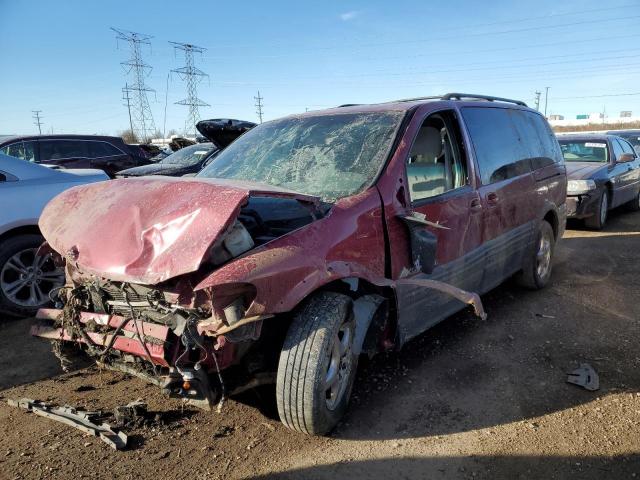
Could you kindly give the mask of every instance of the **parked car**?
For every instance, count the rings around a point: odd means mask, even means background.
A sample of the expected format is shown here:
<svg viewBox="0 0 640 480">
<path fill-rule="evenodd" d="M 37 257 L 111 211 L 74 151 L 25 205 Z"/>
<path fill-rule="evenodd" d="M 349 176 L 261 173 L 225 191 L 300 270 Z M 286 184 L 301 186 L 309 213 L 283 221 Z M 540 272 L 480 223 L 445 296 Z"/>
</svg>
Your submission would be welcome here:
<svg viewBox="0 0 640 480">
<path fill-rule="evenodd" d="M 610 135 L 615 135 L 621 137 L 629 142 L 633 146 L 635 151 L 637 155 L 640 155 L 640 129 L 630 129 L 626 130 L 614 130 L 605 132 Z"/>
<path fill-rule="evenodd" d="M 397 348 L 471 302 L 479 316 L 483 314 L 479 296 L 515 274 L 525 286 L 538 290 L 550 281 L 554 248 L 565 227 L 566 172 L 559 145 L 544 117 L 520 101 L 453 93 L 442 97 L 342 107 L 292 116 L 260 124 L 233 142 L 194 178 L 153 177 L 118 179 L 65 192 L 47 206 L 39 224 L 49 244 L 67 259 L 68 286 L 62 297 L 66 310 L 41 310 L 37 316 L 44 322 L 31 333 L 54 340 L 84 339 L 78 346 L 99 357 L 102 364 L 148 378 L 159 376 L 166 393 L 205 405 L 250 387 L 275 382 L 279 418 L 290 428 L 310 434 L 325 434 L 337 424 L 347 407 L 360 354 Z"/>
<path fill-rule="evenodd" d="M 121 137 L 86 135 L 43 135 L 38 136 L 6 137 L 0 138 L 0 153 L 31 162 L 54 165 L 65 168 L 90 168 L 103 170 L 112 178 L 118 170 L 147 164 L 151 162 L 146 153 L 141 150 L 139 146 L 126 144 Z"/>
<path fill-rule="evenodd" d="M 37 309 L 50 303 L 49 294 L 54 288 L 64 285 L 64 271 L 55 266 L 50 256 L 36 257 L 35 253 L 44 240 L 38 227 L 39 216 L 46 203 L 57 194 L 71 187 L 108 179 L 107 175 L 97 170 L 60 170 L 23 161 L 0 153 L 0 203 L 3 207 L 0 211 L 0 310 L 15 314 L 30 315 L 35 314 Z"/>
<path fill-rule="evenodd" d="M 566 164 L 568 179 L 567 196 L 568 218 L 583 219 L 586 226 L 595 229 L 602 229 L 606 222 L 609 210 L 625 204 L 631 210 L 640 210 L 640 161 L 631 144 L 624 139 L 613 135 L 590 133 L 586 134 L 559 134 L 558 138 Z"/>
<path fill-rule="evenodd" d="M 255 125 L 254 123 L 228 119 L 213 119 L 199 122 L 196 127 L 211 141 L 184 147 L 160 160 L 156 163 L 124 170 L 117 173 L 116 177 L 122 177 L 154 175 L 181 176 L 198 172 L 216 156 L 219 151 Z"/>
<path fill-rule="evenodd" d="M 116 174 L 116 178 L 134 177 L 150 175 L 180 176 L 199 172 L 206 163 L 212 159 L 219 150 L 214 144 L 210 143 L 201 143 L 183 148 L 169 155 L 155 163 L 150 164 L 123 170 Z"/>
</svg>

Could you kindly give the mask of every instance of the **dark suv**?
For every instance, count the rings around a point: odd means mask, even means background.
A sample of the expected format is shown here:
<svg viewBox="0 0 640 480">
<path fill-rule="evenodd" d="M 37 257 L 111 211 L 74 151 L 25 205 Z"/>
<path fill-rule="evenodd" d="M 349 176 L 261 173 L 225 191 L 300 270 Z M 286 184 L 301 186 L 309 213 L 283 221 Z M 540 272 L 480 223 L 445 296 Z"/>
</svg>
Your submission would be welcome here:
<svg viewBox="0 0 640 480">
<path fill-rule="evenodd" d="M 132 372 L 162 384 L 166 393 L 208 406 L 222 397 L 260 384 L 275 383 L 279 416 L 287 427 L 310 434 L 325 434 L 339 421 L 347 406 L 360 354 L 395 349 L 470 303 L 483 318 L 481 295 L 515 274 L 525 286 L 538 290 L 549 282 L 555 245 L 565 229 L 566 172 L 559 144 L 543 116 L 520 101 L 474 95 L 452 94 L 371 105 L 353 105 L 296 115 L 260 124 L 234 141 L 194 178 L 147 177 L 120 179 L 76 188 L 57 197 L 44 210 L 39 225 L 50 246 L 66 258 L 68 286 L 59 293 L 64 309 L 38 311 L 43 322 L 32 333 L 56 341 L 74 342 L 107 367 Z"/>
<path fill-rule="evenodd" d="M 44 135 L 39 136 L 5 137 L 0 138 L 0 152 L 10 156 L 38 163 L 55 165 L 65 168 L 93 168 L 102 170 L 113 178 L 116 172 L 123 169 L 151 163 L 139 146 L 126 144 L 121 137 L 82 135 Z"/>
</svg>

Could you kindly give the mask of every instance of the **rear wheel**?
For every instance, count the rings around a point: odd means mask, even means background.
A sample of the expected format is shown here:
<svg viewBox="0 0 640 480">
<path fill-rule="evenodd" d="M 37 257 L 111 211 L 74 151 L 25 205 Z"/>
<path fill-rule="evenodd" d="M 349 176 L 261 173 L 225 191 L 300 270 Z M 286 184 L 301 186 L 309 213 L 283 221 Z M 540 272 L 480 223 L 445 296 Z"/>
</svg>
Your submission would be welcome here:
<svg viewBox="0 0 640 480">
<path fill-rule="evenodd" d="M 352 313 L 352 300 L 344 295 L 332 292 L 321 292 L 311 298 L 293 319 L 284 343 L 279 362 L 276 385 L 276 396 L 278 411 L 281 421 L 289 428 L 308 434 L 322 435 L 334 428 L 346 411 L 357 367 L 357 356 L 353 352 L 352 346 L 355 333 L 355 323 Z"/>
<path fill-rule="evenodd" d="M 38 309 L 50 303 L 49 295 L 52 290 L 64 285 L 64 274 L 63 270 L 55 266 L 53 260 L 50 255 L 36 256 L 36 252 L 44 240 L 42 236 L 34 234 L 27 234 L 14 236 L 0 242 L 0 309 L 16 315 L 34 315 Z"/>
<path fill-rule="evenodd" d="M 526 259 L 522 270 L 517 280 L 521 285 L 531 289 L 540 289 L 545 287 L 549 282 L 551 275 L 553 263 L 553 256 L 555 244 L 555 236 L 552 227 L 548 222 L 543 220 L 540 224 L 536 240 L 535 247 Z"/>
<path fill-rule="evenodd" d="M 608 215 L 609 205 L 609 196 L 606 189 L 602 191 L 599 205 L 598 210 L 594 215 L 586 219 L 585 220 L 585 226 L 591 229 L 600 230 L 605 226 Z"/>
</svg>

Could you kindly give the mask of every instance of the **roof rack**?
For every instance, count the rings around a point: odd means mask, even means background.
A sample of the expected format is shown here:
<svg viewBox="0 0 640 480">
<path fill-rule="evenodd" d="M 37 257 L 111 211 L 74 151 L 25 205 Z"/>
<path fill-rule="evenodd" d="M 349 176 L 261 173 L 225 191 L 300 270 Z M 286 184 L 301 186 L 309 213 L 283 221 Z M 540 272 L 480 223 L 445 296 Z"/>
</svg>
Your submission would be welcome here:
<svg viewBox="0 0 640 480">
<path fill-rule="evenodd" d="M 511 103 L 522 106 L 527 106 L 525 102 L 518 100 L 509 99 L 500 97 L 491 96 L 474 94 L 458 93 L 447 93 L 440 98 L 446 100 L 478 99 L 482 100 L 491 101 L 497 101 L 502 102 Z"/>
</svg>

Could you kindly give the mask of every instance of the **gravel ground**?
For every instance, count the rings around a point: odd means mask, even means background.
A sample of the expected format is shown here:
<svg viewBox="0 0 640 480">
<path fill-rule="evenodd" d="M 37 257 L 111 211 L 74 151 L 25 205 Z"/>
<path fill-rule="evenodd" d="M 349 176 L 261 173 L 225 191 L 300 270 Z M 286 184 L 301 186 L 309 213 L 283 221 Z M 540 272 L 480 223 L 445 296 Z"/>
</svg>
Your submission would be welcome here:
<svg viewBox="0 0 640 480">
<path fill-rule="evenodd" d="M 194 479 L 237 478 L 347 478 L 576 479 L 640 478 L 640 354 L 637 349 L 640 309 L 638 245 L 640 238 L 640 214 L 614 213 L 605 231 L 568 230 L 557 251 L 553 284 L 543 292 L 524 291 L 509 282 L 482 298 L 489 318 L 483 322 L 463 311 L 410 343 L 401 352 L 380 356 L 361 366 L 353 400 L 346 419 L 329 438 L 312 438 L 291 432 L 279 424 L 269 389 L 251 392 L 227 402 L 221 414 L 197 411 L 162 396 L 157 388 L 137 379 L 91 367 L 62 375 L 46 343 L 26 336 L 30 319 L 0 321 L 0 397 L 0 478 L 173 478 L 184 475 Z M 103 411 L 142 397 L 152 410 L 160 413 L 159 420 L 130 431 L 132 448 L 116 453 L 98 440 L 65 426 L 6 405 L 3 399 L 27 397 Z M 600 374 L 600 390 L 593 393 L 565 383 L 566 373 L 586 361 Z"/>
</svg>

